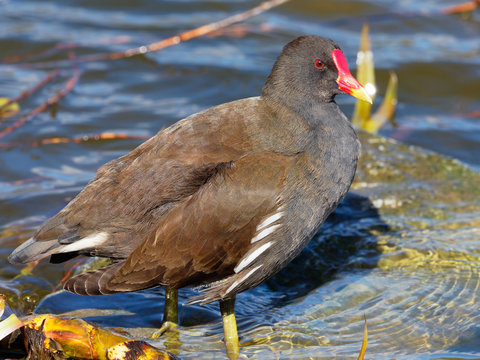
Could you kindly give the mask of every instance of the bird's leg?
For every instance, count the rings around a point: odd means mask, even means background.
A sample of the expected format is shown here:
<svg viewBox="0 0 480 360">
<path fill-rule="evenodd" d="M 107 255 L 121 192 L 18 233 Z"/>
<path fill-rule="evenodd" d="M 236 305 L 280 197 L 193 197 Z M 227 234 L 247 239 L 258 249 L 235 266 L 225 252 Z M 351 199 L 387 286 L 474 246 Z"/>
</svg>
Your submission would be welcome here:
<svg viewBox="0 0 480 360">
<path fill-rule="evenodd" d="M 163 323 L 172 323 L 178 326 L 178 289 L 166 287 L 165 290 L 165 303 L 164 310 Z"/>
<path fill-rule="evenodd" d="M 220 309 L 222 317 L 223 322 L 224 334 L 224 338 L 227 356 L 231 360 L 237 360 L 240 354 L 239 341 L 238 337 L 236 321 L 234 311 L 235 300 L 235 296 L 224 300 L 220 300 Z"/>
<path fill-rule="evenodd" d="M 175 330 L 178 325 L 178 289 L 171 288 L 167 286 L 165 289 L 165 298 L 164 313 L 162 325 L 158 331 L 153 334 L 153 338 L 157 338 L 161 336 L 168 331 Z"/>
</svg>

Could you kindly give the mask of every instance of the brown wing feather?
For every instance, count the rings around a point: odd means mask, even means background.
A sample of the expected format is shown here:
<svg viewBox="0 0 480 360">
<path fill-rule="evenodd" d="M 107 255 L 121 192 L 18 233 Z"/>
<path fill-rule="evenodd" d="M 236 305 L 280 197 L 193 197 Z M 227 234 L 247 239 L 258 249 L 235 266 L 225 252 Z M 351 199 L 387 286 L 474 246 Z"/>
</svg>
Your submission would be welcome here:
<svg viewBox="0 0 480 360">
<path fill-rule="evenodd" d="M 108 289 L 114 291 L 129 291 L 142 289 L 150 286 L 154 283 L 180 287 L 214 281 L 234 273 L 234 267 L 251 247 L 250 241 L 261 218 L 278 206 L 280 192 L 285 182 L 285 170 L 292 159 L 284 156 L 271 154 L 245 157 L 235 163 L 233 168 L 213 178 L 196 193 L 170 210 L 160 221 L 155 230 L 129 257 L 121 269 L 115 273 L 107 285 Z"/>
<path fill-rule="evenodd" d="M 257 115 L 254 110 L 259 100 L 247 99 L 222 105 L 191 116 L 162 131 L 127 155 L 106 164 L 100 168 L 95 178 L 58 214 L 45 222 L 35 235 L 28 251 L 28 256 L 18 253 L 11 257 L 11 261 L 31 261 L 32 254 L 38 258 L 43 258 L 61 250 L 62 245 L 73 243 L 98 232 L 107 232 L 113 237 L 103 245 L 83 251 L 84 254 L 124 259 L 150 235 L 152 227 L 175 203 L 192 195 L 223 166 L 238 159 L 252 150 L 249 124 Z M 40 254 L 45 247 L 38 243 L 58 239 L 57 250 L 50 248 L 48 253 Z M 64 258 L 55 258 L 56 262 Z"/>
</svg>

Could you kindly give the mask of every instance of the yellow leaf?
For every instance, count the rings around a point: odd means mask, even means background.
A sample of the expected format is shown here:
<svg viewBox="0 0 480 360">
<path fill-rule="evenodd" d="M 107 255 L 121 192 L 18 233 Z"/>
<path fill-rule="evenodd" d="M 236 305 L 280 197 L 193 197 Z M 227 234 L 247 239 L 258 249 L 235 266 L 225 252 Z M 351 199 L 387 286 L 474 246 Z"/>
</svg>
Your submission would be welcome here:
<svg viewBox="0 0 480 360">
<path fill-rule="evenodd" d="M 0 319 L 3 314 L 5 309 L 6 300 L 6 297 L 4 295 L 0 294 Z"/>
<path fill-rule="evenodd" d="M 32 346 L 39 347 L 44 352 L 55 353 L 61 351 L 65 357 L 92 359 L 100 360 L 119 359 L 128 359 L 131 353 L 135 353 L 138 359 L 144 360 L 157 359 L 172 359 L 169 354 L 154 347 L 142 341 L 136 341 L 114 333 L 102 327 L 91 324 L 81 319 L 72 319 L 49 314 L 45 315 L 40 315 L 30 319 L 26 323 L 26 336 L 35 339 L 39 337 L 30 335 L 30 331 L 38 331 L 42 332 L 44 336 L 44 340 L 43 344 L 32 344 Z"/>
<path fill-rule="evenodd" d="M 372 133 L 376 133 L 387 121 L 393 121 L 393 119 L 397 103 L 397 98 L 398 80 L 397 75 L 393 72 L 391 72 L 386 92 L 385 97 L 381 105 L 376 112 L 366 123 L 364 129 L 365 130 Z"/>
<path fill-rule="evenodd" d="M 369 28 L 368 24 L 364 24 L 362 32 L 359 50 L 357 54 L 357 72 L 356 76 L 358 81 L 364 86 L 367 92 L 373 100 L 375 96 L 376 92 L 374 69 L 373 53 L 371 49 L 371 44 L 369 36 Z M 370 117 L 372 105 L 368 102 L 357 100 L 352 119 L 352 123 L 358 127 L 364 129 L 364 124 Z"/>
<path fill-rule="evenodd" d="M 0 322 L 0 340 L 7 336 L 17 329 L 23 326 L 25 324 L 20 320 L 19 320 L 15 314 L 11 314 L 8 318 Z"/>
<path fill-rule="evenodd" d="M 48 314 L 37 316 L 29 320 L 26 324 L 27 327 L 38 331 L 42 331 L 45 337 L 44 346 L 47 349 L 60 349 L 66 357 L 95 358 L 101 360 L 106 360 L 106 354 L 105 349 L 111 346 L 127 339 L 110 332 L 100 327 L 97 328 L 81 319 L 69 319 Z"/>
<path fill-rule="evenodd" d="M 7 105 L 6 105 L 10 100 L 7 98 L 0 98 L 0 117 L 4 117 L 4 118 L 13 116 L 17 114 L 19 112 L 20 108 L 18 104 L 19 103 L 14 102 Z"/>
<path fill-rule="evenodd" d="M 368 335 L 366 318 L 365 316 L 364 332 L 362 344 L 359 356 L 358 356 L 357 360 L 364 360 L 364 356 L 366 351 L 367 343 L 367 339 Z"/>
<path fill-rule="evenodd" d="M 136 360 L 169 360 L 173 358 L 167 353 L 158 349 L 157 349 L 142 341 L 135 341 L 131 340 L 129 341 L 122 342 L 108 348 L 107 353 L 107 359 L 110 360 L 130 359 L 132 353 L 134 353 Z"/>
</svg>

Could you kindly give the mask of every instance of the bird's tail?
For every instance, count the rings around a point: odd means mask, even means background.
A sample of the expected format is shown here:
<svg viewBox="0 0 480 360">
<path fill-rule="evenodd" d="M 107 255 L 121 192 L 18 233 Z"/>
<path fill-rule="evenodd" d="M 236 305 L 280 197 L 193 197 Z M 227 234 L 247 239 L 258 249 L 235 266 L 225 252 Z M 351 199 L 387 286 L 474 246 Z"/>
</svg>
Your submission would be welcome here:
<svg viewBox="0 0 480 360">
<path fill-rule="evenodd" d="M 112 289 L 108 287 L 108 282 L 119 269 L 126 263 L 122 261 L 97 270 L 87 272 L 73 277 L 67 280 L 64 285 L 64 289 L 70 292 L 83 295 L 101 295 L 118 293 L 126 291 Z"/>
</svg>

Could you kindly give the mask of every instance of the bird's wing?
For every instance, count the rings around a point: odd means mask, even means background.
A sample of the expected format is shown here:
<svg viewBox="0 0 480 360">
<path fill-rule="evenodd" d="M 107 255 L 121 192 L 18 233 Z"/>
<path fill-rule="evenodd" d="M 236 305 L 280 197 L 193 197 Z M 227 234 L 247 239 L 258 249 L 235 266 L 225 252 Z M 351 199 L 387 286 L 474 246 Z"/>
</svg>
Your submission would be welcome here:
<svg viewBox="0 0 480 360">
<path fill-rule="evenodd" d="M 79 253 L 124 259 L 145 240 L 151 231 L 151 227 L 168 212 L 174 204 L 196 193 L 208 180 L 231 162 L 250 152 L 252 147 L 247 129 L 250 118 L 256 116 L 253 110 L 259 101 L 253 98 L 222 105 L 191 116 L 167 128 L 126 155 L 107 163 L 99 169 L 95 178 L 62 210 L 58 214 L 46 221 L 32 238 L 15 250 L 9 258 L 11 262 L 22 263 L 40 259 L 54 254 L 52 261 L 59 262 Z"/>
<path fill-rule="evenodd" d="M 128 258 L 121 267 L 116 265 L 114 274 L 108 269 L 109 274 L 92 273 L 93 277 L 98 279 L 98 285 L 84 274 L 80 279 L 72 278 L 66 285 L 67 290 L 82 293 L 108 293 L 138 290 L 161 284 L 177 287 L 199 284 L 205 282 L 213 282 L 237 273 L 242 276 L 261 264 L 261 257 L 270 246 L 274 247 L 274 240 L 282 231 L 283 202 L 281 194 L 285 186 L 286 170 L 295 158 L 276 154 L 252 154 L 232 163 L 230 167 L 214 176 L 194 194 L 174 206 L 159 222 L 149 236 Z"/>
</svg>

